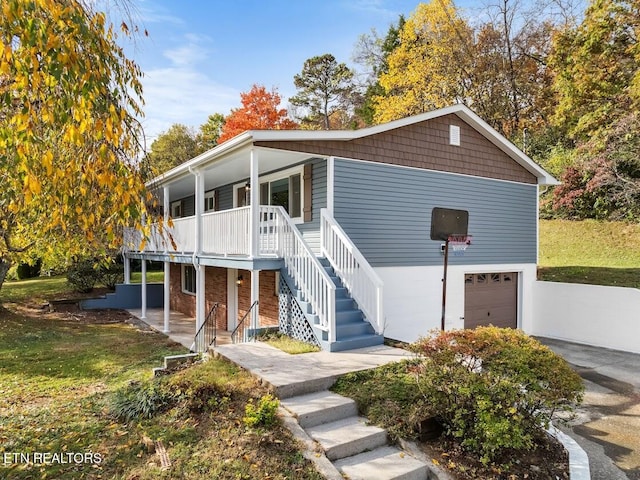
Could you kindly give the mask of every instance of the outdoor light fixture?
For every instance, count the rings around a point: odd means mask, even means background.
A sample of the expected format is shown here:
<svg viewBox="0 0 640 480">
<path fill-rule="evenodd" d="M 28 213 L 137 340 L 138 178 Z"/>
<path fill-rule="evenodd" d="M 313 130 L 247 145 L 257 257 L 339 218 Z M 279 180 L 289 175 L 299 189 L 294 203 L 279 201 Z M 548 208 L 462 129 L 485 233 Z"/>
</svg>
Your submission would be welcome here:
<svg viewBox="0 0 640 480">
<path fill-rule="evenodd" d="M 239 287 L 240 286 L 243 284 L 243 276 L 241 275 L 237 277 L 236 283 Z"/>
<path fill-rule="evenodd" d="M 246 189 L 244 190 L 248 192 L 250 189 L 250 183 L 251 182 L 247 181 L 244 188 Z"/>
</svg>

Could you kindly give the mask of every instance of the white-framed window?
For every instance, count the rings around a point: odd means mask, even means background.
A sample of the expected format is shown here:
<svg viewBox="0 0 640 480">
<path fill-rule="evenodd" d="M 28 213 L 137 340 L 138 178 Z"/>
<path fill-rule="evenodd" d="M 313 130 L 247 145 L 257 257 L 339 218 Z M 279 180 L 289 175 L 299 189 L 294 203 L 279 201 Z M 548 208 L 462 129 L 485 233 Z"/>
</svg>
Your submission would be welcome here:
<svg viewBox="0 0 640 480">
<path fill-rule="evenodd" d="M 287 170 L 264 176 L 259 178 L 259 193 L 260 205 L 278 205 L 283 207 L 294 221 L 299 222 L 303 221 L 304 186 L 303 177 L 304 168 L 302 165 Z M 249 189 L 246 182 L 244 182 L 234 185 L 234 206 L 239 207 L 249 205 L 250 201 Z"/>
<path fill-rule="evenodd" d="M 215 191 L 209 191 L 204 194 L 204 212 L 213 211 L 215 210 Z"/>
<path fill-rule="evenodd" d="M 182 200 L 178 200 L 178 201 L 171 202 L 170 206 L 171 216 L 173 218 L 178 218 L 182 217 Z"/>
<path fill-rule="evenodd" d="M 193 265 L 182 265 L 181 275 L 182 291 L 184 293 L 192 295 L 196 295 L 196 271 Z"/>
</svg>

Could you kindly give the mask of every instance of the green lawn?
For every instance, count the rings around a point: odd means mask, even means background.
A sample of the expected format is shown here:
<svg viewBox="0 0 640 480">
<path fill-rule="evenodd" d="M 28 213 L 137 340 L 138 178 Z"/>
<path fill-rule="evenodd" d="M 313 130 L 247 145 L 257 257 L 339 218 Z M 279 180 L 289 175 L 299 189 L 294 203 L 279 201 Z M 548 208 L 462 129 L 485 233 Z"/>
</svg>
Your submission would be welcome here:
<svg viewBox="0 0 640 480">
<path fill-rule="evenodd" d="M 0 459 L 0 478 L 23 479 L 170 479 L 175 478 L 204 479 L 318 479 L 322 478 L 302 456 L 288 431 L 279 424 L 268 429 L 251 429 L 243 424 L 244 408 L 251 401 L 255 402 L 267 392 L 253 377 L 228 363 L 213 359 L 167 377 L 180 379 L 180 387 L 172 390 L 181 400 L 162 413 L 152 417 L 126 422 L 114 416 L 112 406 L 116 393 L 131 384 L 152 385 L 151 367 L 160 366 L 165 355 L 185 353 L 185 349 L 158 333 L 140 330 L 126 323 L 103 323 L 99 313 L 92 317 L 50 312 L 20 303 L 12 303 L 0 309 Z M 102 461 L 98 464 L 85 463 L 25 464 L 18 461 L 5 461 L 15 453 L 25 455 L 74 453 L 86 455 L 98 453 Z M 54 279 L 39 279 L 10 284 L 14 299 L 20 295 L 32 305 L 30 291 L 39 295 L 60 292 L 65 284 Z M 149 446 L 151 440 L 163 442 L 173 466 L 164 472 L 160 467 L 160 459 Z"/>
<path fill-rule="evenodd" d="M 540 245 L 539 276 L 541 280 L 577 283 L 585 283 L 640 288 L 640 225 L 619 222 L 548 220 L 540 220 Z"/>
</svg>

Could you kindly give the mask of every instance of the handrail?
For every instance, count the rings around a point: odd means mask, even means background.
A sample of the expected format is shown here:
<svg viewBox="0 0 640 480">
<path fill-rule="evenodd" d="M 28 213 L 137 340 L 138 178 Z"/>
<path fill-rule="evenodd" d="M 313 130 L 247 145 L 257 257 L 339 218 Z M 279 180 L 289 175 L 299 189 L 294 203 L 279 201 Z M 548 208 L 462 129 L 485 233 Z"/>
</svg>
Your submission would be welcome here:
<svg viewBox="0 0 640 480">
<path fill-rule="evenodd" d="M 195 352 L 202 353 L 212 345 L 216 346 L 217 336 L 217 316 L 218 302 L 215 302 L 211 308 L 205 320 L 198 330 L 194 338 Z M 213 322 L 209 321 L 213 316 Z"/>
<path fill-rule="evenodd" d="M 336 286 L 316 256 L 309 247 L 287 213 L 282 206 L 271 207 L 278 217 L 279 230 L 281 234 L 279 241 L 279 256 L 283 258 L 287 273 L 294 281 L 312 307 L 319 320 L 317 327 L 328 332 L 330 342 L 335 342 L 336 338 L 335 296 Z"/>
<path fill-rule="evenodd" d="M 236 343 L 236 335 L 241 326 L 243 326 L 245 320 L 248 316 L 250 312 L 252 312 L 254 308 L 260 302 L 257 300 L 253 302 L 253 303 L 244 315 L 240 321 L 231 334 L 231 339 L 234 344 Z M 244 334 L 246 329 L 242 328 L 243 341 L 247 341 Z"/>
<path fill-rule="evenodd" d="M 383 310 L 383 282 L 363 255 L 336 221 L 326 209 L 321 209 L 321 252 L 326 256 L 337 275 L 358 305 L 360 309 L 378 334 L 382 334 L 384 329 Z"/>
</svg>

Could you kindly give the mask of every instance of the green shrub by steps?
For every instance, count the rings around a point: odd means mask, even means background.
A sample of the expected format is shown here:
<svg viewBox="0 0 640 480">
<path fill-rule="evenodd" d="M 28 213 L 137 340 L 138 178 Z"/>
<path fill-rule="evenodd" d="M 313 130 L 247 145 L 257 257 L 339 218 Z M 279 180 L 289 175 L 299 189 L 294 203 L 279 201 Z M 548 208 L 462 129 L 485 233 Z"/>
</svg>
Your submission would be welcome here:
<svg viewBox="0 0 640 480">
<path fill-rule="evenodd" d="M 260 398 L 257 404 L 254 404 L 252 400 L 248 402 L 245 408 L 245 416 L 242 418 L 245 425 L 251 428 L 264 427 L 270 427 L 276 422 L 277 418 L 276 414 L 279 403 L 278 399 L 267 393 Z"/>
</svg>

